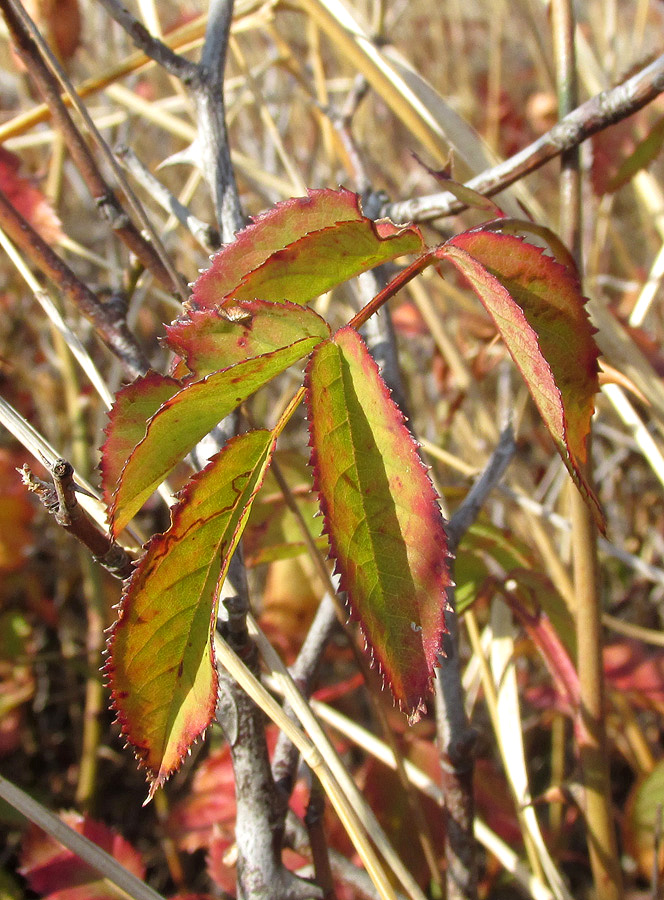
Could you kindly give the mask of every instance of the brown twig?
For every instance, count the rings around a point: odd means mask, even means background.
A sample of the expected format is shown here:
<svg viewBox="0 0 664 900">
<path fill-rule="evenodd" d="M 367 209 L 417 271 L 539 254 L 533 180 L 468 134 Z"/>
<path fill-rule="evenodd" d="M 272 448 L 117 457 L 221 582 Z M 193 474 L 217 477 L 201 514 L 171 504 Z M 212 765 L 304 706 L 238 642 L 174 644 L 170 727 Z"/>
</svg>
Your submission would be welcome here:
<svg viewBox="0 0 664 900">
<path fill-rule="evenodd" d="M 41 237 L 0 190 L 0 225 L 15 245 L 19 248 L 35 267 L 48 277 L 92 324 L 100 338 L 121 361 L 126 372 L 133 378 L 145 372 L 149 366 L 148 360 L 127 325 L 123 315 L 119 315 L 116 307 L 103 304 L 94 292 L 87 287 Z"/>
<path fill-rule="evenodd" d="M 27 464 L 20 470 L 24 485 L 38 496 L 47 510 L 54 516 L 57 523 L 66 531 L 74 536 L 89 549 L 96 561 L 121 580 L 128 577 L 133 573 L 133 562 L 124 549 L 99 528 L 77 502 L 76 492 L 81 490 L 74 481 L 74 470 L 70 463 L 63 459 L 57 459 L 51 468 L 54 485 L 49 485 L 34 476 Z"/>
<path fill-rule="evenodd" d="M 310 794 L 304 820 L 307 829 L 317 883 L 323 891 L 323 900 L 335 900 L 336 896 L 334 886 L 324 825 L 325 796 L 318 779 L 312 772 Z"/>
<path fill-rule="evenodd" d="M 0 6 L 16 49 L 45 102 L 49 107 L 55 123 L 61 133 L 73 160 L 96 204 L 113 230 L 140 262 L 147 269 L 169 290 L 186 296 L 186 288 L 167 258 L 163 259 L 153 245 L 144 238 L 135 226 L 102 175 L 95 159 L 62 99 L 58 85 L 42 55 L 41 49 L 33 35 L 38 31 L 23 9 L 18 9 L 12 0 L 0 0 Z"/>
<path fill-rule="evenodd" d="M 589 137 L 628 117 L 644 107 L 664 91 L 664 54 L 619 86 L 600 93 L 568 113 L 550 130 L 515 155 L 468 181 L 467 186 L 484 195 L 491 196 L 501 191 L 562 153 L 578 146 Z M 433 195 L 386 204 L 381 213 L 397 222 L 425 222 L 455 214 L 467 207 L 447 191 Z"/>
</svg>

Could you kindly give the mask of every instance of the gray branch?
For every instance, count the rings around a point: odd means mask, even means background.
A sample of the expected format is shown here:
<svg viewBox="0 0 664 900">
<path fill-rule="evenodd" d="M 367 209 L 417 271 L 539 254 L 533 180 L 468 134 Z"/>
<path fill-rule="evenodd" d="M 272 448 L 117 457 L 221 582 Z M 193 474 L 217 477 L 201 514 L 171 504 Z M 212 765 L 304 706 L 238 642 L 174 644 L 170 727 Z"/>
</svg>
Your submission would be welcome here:
<svg viewBox="0 0 664 900">
<path fill-rule="evenodd" d="M 577 146 L 591 136 L 628 117 L 649 103 L 664 91 L 664 54 L 624 83 L 610 90 L 601 92 L 564 117 L 549 131 L 507 160 L 466 182 L 468 187 L 486 196 L 494 195 L 564 152 Z M 440 192 L 432 195 L 384 205 L 382 214 L 397 222 L 424 222 L 458 213 L 467 207 L 448 192 Z"/>
<path fill-rule="evenodd" d="M 197 70 L 197 66 L 173 51 L 164 43 L 152 35 L 138 19 L 118 0 L 99 0 L 109 14 L 127 33 L 137 48 L 141 50 L 169 73 L 185 82 L 195 77 Z"/>
<path fill-rule="evenodd" d="M 469 724 L 465 710 L 465 700 L 462 686 L 457 615 L 455 609 L 454 590 L 448 592 L 447 633 L 444 637 L 442 652 L 439 656 L 435 682 L 436 717 L 447 830 L 446 854 L 448 900 L 475 900 L 477 893 L 477 866 L 473 831 L 474 813 L 474 797 L 473 784 L 475 731 Z M 508 426 L 501 434 L 499 443 L 486 468 L 447 525 L 450 552 L 455 552 L 461 539 L 477 516 L 492 489 L 498 484 L 515 451 L 513 430 Z"/>
<path fill-rule="evenodd" d="M 193 236 L 204 250 L 210 252 L 219 248 L 220 242 L 218 232 L 213 227 L 197 218 L 159 179 L 154 176 L 138 157 L 131 148 L 125 145 L 120 145 L 115 148 L 115 155 L 126 170 L 150 195 L 164 210 L 172 214 Z"/>
</svg>

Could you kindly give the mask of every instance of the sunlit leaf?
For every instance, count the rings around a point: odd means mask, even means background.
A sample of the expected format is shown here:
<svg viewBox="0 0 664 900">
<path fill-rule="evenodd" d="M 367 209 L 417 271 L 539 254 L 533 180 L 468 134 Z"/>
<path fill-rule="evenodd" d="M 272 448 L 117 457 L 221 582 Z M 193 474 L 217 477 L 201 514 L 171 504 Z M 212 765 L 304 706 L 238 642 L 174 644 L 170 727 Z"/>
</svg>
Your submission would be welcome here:
<svg viewBox="0 0 664 900">
<path fill-rule="evenodd" d="M 415 721 L 422 710 L 444 626 L 445 591 L 449 584 L 446 535 L 435 492 L 417 452 L 417 448 L 372 359 L 358 334 L 347 326 L 313 352 L 306 379 L 315 486 L 320 495 L 325 524 L 344 589 L 348 592 L 352 612 L 358 619 L 369 650 L 400 707 Z"/>
<path fill-rule="evenodd" d="M 423 248 L 421 235 L 415 227 L 400 229 L 388 222 L 374 222 L 368 218 L 355 222 L 343 222 L 316 232 L 312 232 L 270 257 L 262 266 L 250 273 L 231 296 L 232 300 L 259 296 L 266 300 L 280 301 L 286 300 L 305 305 L 320 295 L 359 274 L 403 255 L 420 253 Z"/>
<path fill-rule="evenodd" d="M 260 217 L 231 244 L 216 255 L 210 268 L 201 275 L 194 286 L 191 304 L 195 307 L 224 306 L 234 305 L 238 300 L 259 298 L 269 301 L 305 304 L 327 291 L 362 272 L 403 255 L 420 253 L 424 248 L 422 235 L 416 226 L 398 227 L 387 221 L 375 222 L 361 214 L 358 196 L 345 191 L 311 191 L 309 197 L 286 201 Z M 237 255 L 249 244 L 247 256 Z M 287 219 L 288 229 L 282 230 L 282 219 Z M 244 273 L 241 279 L 236 276 L 238 272 Z"/>
<path fill-rule="evenodd" d="M 358 220 L 362 218 L 357 195 L 347 190 L 309 189 L 307 197 L 293 198 L 282 201 L 254 218 L 251 224 L 237 234 L 234 240 L 215 254 L 211 267 L 200 276 L 194 287 L 192 300 L 197 307 L 215 306 L 238 287 L 247 273 L 259 267 L 272 255 L 305 235 L 308 231 L 317 231 L 343 221 Z"/>
<path fill-rule="evenodd" d="M 109 414 L 109 421 L 105 429 L 106 439 L 103 448 L 100 466 L 104 496 L 107 508 L 111 507 L 113 494 L 119 483 L 122 471 L 135 447 L 145 437 L 148 421 L 157 411 L 161 405 L 183 388 L 180 380 L 149 371 L 145 376 L 140 377 L 119 392 Z"/>
<path fill-rule="evenodd" d="M 544 421 L 567 468 L 586 499 L 600 528 L 604 530 L 604 518 L 598 502 L 584 474 L 587 457 L 586 441 L 594 408 L 594 397 L 598 389 L 598 352 L 578 281 L 572 273 L 538 249 L 514 236 L 475 230 L 457 235 L 437 250 L 436 255 L 442 259 L 449 259 L 464 275 L 492 317 L 503 339 L 523 376 Z"/>
<path fill-rule="evenodd" d="M 148 422 L 145 436 L 131 453 L 122 472 L 110 506 L 113 533 L 118 534 L 178 462 L 227 415 L 265 383 L 307 354 L 317 342 L 319 338 L 307 338 L 272 353 L 250 359 L 214 373 L 199 381 L 189 382 L 177 393 L 165 402 Z"/>
<path fill-rule="evenodd" d="M 190 370 L 199 378 L 247 359 L 269 353 L 307 338 L 322 340 L 329 336 L 330 330 L 326 322 L 311 309 L 288 303 L 268 303 L 261 300 L 242 300 L 226 308 L 214 307 L 190 311 L 167 327 L 167 343 L 183 359 Z"/>
<path fill-rule="evenodd" d="M 172 523 L 166 534 L 154 536 L 126 588 L 109 643 L 110 655 L 107 668 L 113 700 L 123 731 L 152 782 L 151 793 L 177 769 L 192 744 L 210 724 L 216 708 L 217 682 L 212 641 L 218 598 L 218 584 L 224 575 L 269 461 L 274 441 L 271 431 L 251 431 L 231 440 L 211 461 L 205 469 L 194 476 L 171 511 Z"/>
</svg>

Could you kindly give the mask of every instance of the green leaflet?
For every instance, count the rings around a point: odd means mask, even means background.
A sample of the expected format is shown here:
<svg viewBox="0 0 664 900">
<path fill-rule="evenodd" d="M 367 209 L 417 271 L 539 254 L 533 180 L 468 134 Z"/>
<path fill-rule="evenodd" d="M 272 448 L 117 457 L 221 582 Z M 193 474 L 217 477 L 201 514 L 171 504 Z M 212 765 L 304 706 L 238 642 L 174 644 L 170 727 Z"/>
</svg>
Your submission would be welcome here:
<svg viewBox="0 0 664 900">
<path fill-rule="evenodd" d="M 172 511 L 172 525 L 165 534 L 153 536 L 126 587 L 109 643 L 110 655 L 106 668 L 115 706 L 123 731 L 151 779 L 151 795 L 179 766 L 190 747 L 211 722 L 215 712 L 217 685 L 212 639 L 216 620 L 218 591 L 271 458 L 275 437 L 269 430 L 251 431 L 231 440 L 187 486 Z"/>
<path fill-rule="evenodd" d="M 371 655 L 391 689 L 397 703 L 414 721 L 420 716 L 444 630 L 445 593 L 449 583 L 446 534 L 434 490 L 410 434 L 360 336 L 348 326 L 315 349 L 307 371 L 306 382 L 315 487 L 319 491 L 327 534 L 353 614 L 357 617 Z"/>
<path fill-rule="evenodd" d="M 308 353 L 320 339 L 307 338 L 268 354 L 250 359 L 209 375 L 202 380 L 186 383 L 182 389 L 164 403 L 148 422 L 145 436 L 131 453 L 121 474 L 110 509 L 114 535 L 118 534 L 174 467 L 221 420 L 264 384 Z"/>
</svg>

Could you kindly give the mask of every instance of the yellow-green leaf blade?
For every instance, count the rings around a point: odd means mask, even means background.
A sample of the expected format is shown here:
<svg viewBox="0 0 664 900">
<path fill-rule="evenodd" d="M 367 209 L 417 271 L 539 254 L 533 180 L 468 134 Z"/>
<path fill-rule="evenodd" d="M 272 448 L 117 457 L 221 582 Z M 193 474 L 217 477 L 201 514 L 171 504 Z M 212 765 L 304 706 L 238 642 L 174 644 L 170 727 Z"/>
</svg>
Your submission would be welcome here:
<svg viewBox="0 0 664 900">
<path fill-rule="evenodd" d="M 338 191 L 327 189 L 309 190 L 306 197 L 290 198 L 281 202 L 253 219 L 250 225 L 238 233 L 234 241 L 224 247 L 215 255 L 211 266 L 197 281 L 194 287 L 193 302 L 199 308 L 214 306 L 238 287 L 246 273 L 258 268 L 273 254 L 296 241 L 310 231 L 317 231 L 339 222 L 362 219 L 358 196 L 343 188 Z"/>
<path fill-rule="evenodd" d="M 249 359 L 199 380 L 187 383 L 178 393 L 165 402 L 148 422 L 145 436 L 131 453 L 121 474 L 110 510 L 114 534 L 118 534 L 174 467 L 221 420 L 264 384 L 307 354 L 318 342 L 320 338 L 306 338 L 292 345 L 262 356 Z"/>
<path fill-rule="evenodd" d="M 306 383 L 315 484 L 320 495 L 325 524 L 344 589 L 348 592 L 352 612 L 358 619 L 372 658 L 389 684 L 398 705 L 414 719 L 421 713 L 444 629 L 445 592 L 449 584 L 446 535 L 435 492 L 417 452 L 417 448 L 372 359 L 358 334 L 348 326 L 315 350 L 308 368 Z"/>
<path fill-rule="evenodd" d="M 150 371 L 122 389 L 117 395 L 109 416 L 109 421 L 105 430 L 106 437 L 101 458 L 101 469 L 104 498 L 107 508 L 111 506 L 113 493 L 119 483 L 122 471 L 133 449 L 145 437 L 148 421 L 162 405 L 182 388 L 182 383 L 176 379 Z"/>
<path fill-rule="evenodd" d="M 307 304 L 322 294 L 365 271 L 404 255 L 422 253 L 423 245 L 421 234 L 415 226 L 400 229 L 388 222 L 377 223 L 363 217 L 360 221 L 341 222 L 318 231 L 309 233 L 268 258 L 260 267 L 249 273 L 227 301 L 257 297 L 270 301 L 288 300 L 298 304 Z"/>
<path fill-rule="evenodd" d="M 212 639 L 216 618 L 218 584 L 222 580 L 271 457 L 274 441 L 271 431 L 251 431 L 231 440 L 187 486 L 172 512 L 172 525 L 164 535 L 154 535 L 127 586 L 109 643 L 110 655 L 106 669 L 122 730 L 149 774 L 153 791 L 177 769 L 191 745 L 209 725 L 215 712 L 217 685 Z"/>
<path fill-rule="evenodd" d="M 215 307 L 192 309 L 167 327 L 167 343 L 183 359 L 190 370 L 199 378 L 247 359 L 269 353 L 307 338 L 322 340 L 329 337 L 330 329 L 326 322 L 311 309 L 290 303 L 272 303 L 254 299 L 237 302 L 227 308 Z"/>
<path fill-rule="evenodd" d="M 327 291 L 369 269 L 403 255 L 421 253 L 424 248 L 423 236 L 416 226 L 397 226 L 386 220 L 376 222 L 362 215 L 358 196 L 344 190 L 327 190 L 309 191 L 308 197 L 284 201 L 258 218 L 230 244 L 216 254 L 209 269 L 202 274 L 194 285 L 191 303 L 192 308 L 233 305 L 239 300 L 259 299 L 275 302 L 289 301 L 302 306 Z"/>
</svg>

